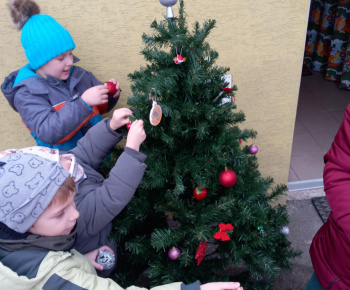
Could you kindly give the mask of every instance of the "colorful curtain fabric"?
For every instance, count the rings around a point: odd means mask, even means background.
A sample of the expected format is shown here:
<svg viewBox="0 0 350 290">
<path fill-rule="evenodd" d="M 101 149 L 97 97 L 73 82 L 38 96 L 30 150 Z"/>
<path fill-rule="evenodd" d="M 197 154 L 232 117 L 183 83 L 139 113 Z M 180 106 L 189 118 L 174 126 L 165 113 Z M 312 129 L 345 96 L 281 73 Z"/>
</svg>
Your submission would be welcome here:
<svg viewBox="0 0 350 290">
<path fill-rule="evenodd" d="M 349 43 L 350 27 L 350 0 L 312 0 L 310 8 L 310 15 L 308 25 L 305 48 L 304 65 L 315 71 L 321 71 L 324 75 L 325 79 L 339 82 L 340 89 L 350 90 L 350 47 Z"/>
</svg>

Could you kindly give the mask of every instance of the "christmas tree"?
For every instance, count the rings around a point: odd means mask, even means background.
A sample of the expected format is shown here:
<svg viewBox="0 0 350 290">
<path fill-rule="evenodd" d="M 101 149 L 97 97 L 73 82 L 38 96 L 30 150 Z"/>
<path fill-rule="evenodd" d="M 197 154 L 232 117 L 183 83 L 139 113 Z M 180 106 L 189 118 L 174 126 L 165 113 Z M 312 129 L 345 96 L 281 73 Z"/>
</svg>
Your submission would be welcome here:
<svg viewBox="0 0 350 290">
<path fill-rule="evenodd" d="M 294 251 L 281 229 L 289 224 L 286 207 L 282 205 L 271 206 L 286 190 L 286 185 L 275 185 L 272 178 L 263 178 L 258 170 L 257 147 L 249 146 L 256 136 L 257 131 L 238 128 L 245 119 L 244 112 L 236 110 L 235 97 L 236 86 L 230 87 L 223 77 L 230 68 L 217 66 L 218 53 L 212 49 L 206 39 L 216 24 L 215 20 L 207 20 L 201 25 L 195 23 L 191 32 L 188 28 L 184 11 L 184 2 L 180 0 L 178 16 L 151 23 L 153 34 L 141 36 L 145 45 L 142 54 L 146 61 L 145 66 L 129 75 L 133 95 L 127 100 L 135 118 L 143 120 L 147 137 L 140 150 L 147 155 L 147 171 L 135 195 L 129 204 L 115 220 L 112 238 L 116 239 L 119 245 L 117 270 L 114 279 L 125 286 L 136 283 L 143 276 L 148 276 L 151 286 L 177 281 L 191 283 L 198 279 L 202 282 L 231 280 L 239 282 L 248 289 L 268 289 L 282 269 L 291 269 L 289 259 L 298 255 L 298 251 Z M 107 167 L 111 167 L 122 150 L 117 146 Z"/>
</svg>

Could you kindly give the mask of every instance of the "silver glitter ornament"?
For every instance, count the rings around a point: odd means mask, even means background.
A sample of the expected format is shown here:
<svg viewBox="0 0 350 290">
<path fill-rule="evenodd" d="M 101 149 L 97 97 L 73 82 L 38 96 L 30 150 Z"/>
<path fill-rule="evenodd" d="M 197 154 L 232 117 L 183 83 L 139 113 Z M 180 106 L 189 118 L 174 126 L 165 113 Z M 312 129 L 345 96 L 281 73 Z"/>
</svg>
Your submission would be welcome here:
<svg viewBox="0 0 350 290">
<path fill-rule="evenodd" d="M 104 267 L 104 271 L 105 270 L 111 269 L 114 266 L 115 262 L 115 257 L 113 253 L 109 251 L 105 251 L 100 249 L 97 251 L 99 251 L 98 255 L 96 259 L 96 262 Z"/>
<path fill-rule="evenodd" d="M 178 0 L 159 0 L 160 3 L 167 8 L 166 12 L 167 12 L 166 16 L 168 17 L 166 18 L 173 18 L 174 16 L 172 8 L 172 6 L 176 4 Z"/>
<path fill-rule="evenodd" d="M 285 226 L 280 229 L 280 233 L 285 234 L 283 235 L 288 236 L 290 232 L 289 228 L 286 226 Z"/>
</svg>

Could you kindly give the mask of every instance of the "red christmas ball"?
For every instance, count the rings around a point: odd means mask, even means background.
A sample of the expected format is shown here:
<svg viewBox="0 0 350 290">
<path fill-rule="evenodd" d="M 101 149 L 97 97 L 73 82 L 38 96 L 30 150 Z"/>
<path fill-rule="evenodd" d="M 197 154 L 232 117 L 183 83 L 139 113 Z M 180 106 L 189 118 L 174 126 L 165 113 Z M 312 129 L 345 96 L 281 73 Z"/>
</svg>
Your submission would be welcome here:
<svg viewBox="0 0 350 290">
<path fill-rule="evenodd" d="M 112 82 L 107 81 L 107 82 L 104 83 L 104 85 L 108 88 L 109 92 L 108 95 L 111 96 L 112 96 L 117 92 L 116 85 Z"/>
<path fill-rule="evenodd" d="M 178 248 L 174 247 L 172 247 L 168 252 L 168 254 L 169 258 L 173 260 L 177 260 L 180 255 L 180 250 Z"/>
<path fill-rule="evenodd" d="M 255 155 L 258 151 L 258 147 L 256 145 L 253 145 L 249 146 L 250 153 L 253 155 Z"/>
<path fill-rule="evenodd" d="M 128 123 L 126 126 L 127 130 L 130 130 L 131 126 L 131 123 Z"/>
<path fill-rule="evenodd" d="M 219 181 L 222 186 L 227 187 L 231 187 L 235 184 L 237 180 L 237 176 L 235 172 L 233 170 L 225 168 L 226 169 L 222 171 L 219 176 Z"/>
<path fill-rule="evenodd" d="M 202 200 L 206 197 L 207 193 L 207 189 L 206 188 L 202 188 L 199 186 L 198 186 L 194 189 L 193 196 L 194 196 L 196 200 Z"/>
</svg>

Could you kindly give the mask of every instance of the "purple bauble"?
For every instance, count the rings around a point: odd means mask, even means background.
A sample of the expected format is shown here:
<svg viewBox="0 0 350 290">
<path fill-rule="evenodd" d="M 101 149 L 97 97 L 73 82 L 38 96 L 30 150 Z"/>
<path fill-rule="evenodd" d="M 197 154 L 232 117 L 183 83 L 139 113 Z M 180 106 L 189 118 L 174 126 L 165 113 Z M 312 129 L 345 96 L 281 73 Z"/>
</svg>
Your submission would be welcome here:
<svg viewBox="0 0 350 290">
<path fill-rule="evenodd" d="M 173 260 L 177 260 L 180 255 L 180 250 L 178 248 L 174 247 L 172 247 L 168 252 L 168 254 L 169 258 Z"/>
<path fill-rule="evenodd" d="M 251 145 L 250 147 L 249 145 L 250 154 L 255 155 L 258 151 L 258 147 L 255 145 Z"/>
</svg>

